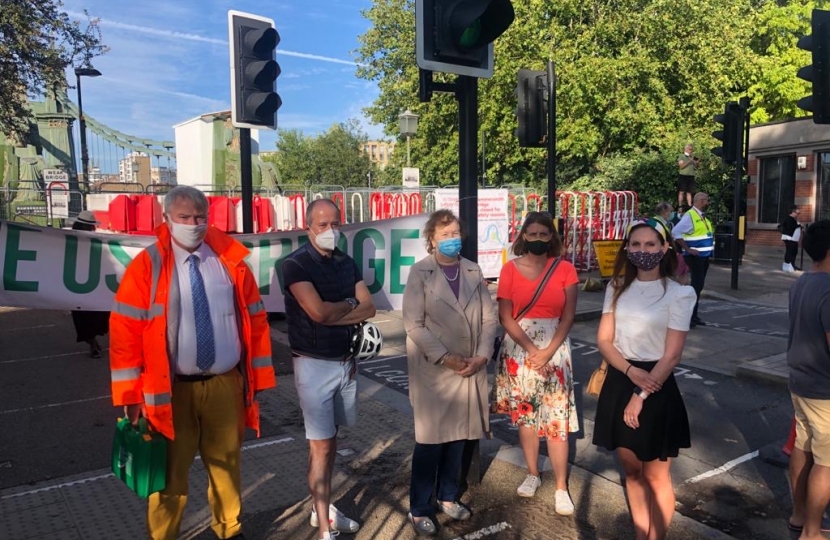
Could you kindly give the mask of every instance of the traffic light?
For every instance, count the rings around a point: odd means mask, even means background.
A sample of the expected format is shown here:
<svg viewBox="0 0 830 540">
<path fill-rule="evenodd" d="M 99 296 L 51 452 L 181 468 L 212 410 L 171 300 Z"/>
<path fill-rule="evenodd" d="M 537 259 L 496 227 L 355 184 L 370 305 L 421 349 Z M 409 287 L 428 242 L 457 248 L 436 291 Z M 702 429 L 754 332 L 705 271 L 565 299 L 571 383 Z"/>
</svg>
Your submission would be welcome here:
<svg viewBox="0 0 830 540">
<path fill-rule="evenodd" d="M 276 80 L 280 73 L 280 68 L 275 59 L 275 50 L 280 40 L 272 19 L 232 10 L 228 12 L 231 72 L 231 103 L 232 123 L 235 127 L 276 129 L 277 124 L 276 113 L 282 101 L 276 91 Z"/>
<path fill-rule="evenodd" d="M 545 147 L 547 132 L 547 103 L 548 93 L 546 72 L 520 69 L 518 75 L 517 97 L 518 101 L 517 113 L 518 125 L 516 132 L 520 147 Z"/>
<path fill-rule="evenodd" d="M 813 121 L 817 124 L 830 124 L 830 11 L 813 9 L 811 23 L 813 35 L 802 36 L 798 41 L 797 46 L 812 53 L 812 64 L 801 68 L 797 73 L 798 77 L 811 82 L 813 95 L 805 97 L 798 101 L 798 107 L 813 113 Z"/>
<path fill-rule="evenodd" d="M 507 30 L 516 15 L 510 0 L 416 0 L 416 49 L 418 66 L 426 70 L 444 72 L 489 79 L 493 73 L 493 41 Z"/>
<path fill-rule="evenodd" d="M 721 141 L 721 146 L 712 148 L 711 152 L 720 158 L 724 164 L 731 164 L 735 163 L 738 153 L 738 136 L 743 136 L 742 123 L 743 116 L 741 108 L 739 104 L 735 102 L 728 102 L 725 107 L 724 114 L 718 114 L 713 117 L 714 121 L 723 125 L 723 129 L 712 132 L 713 137 Z"/>
</svg>

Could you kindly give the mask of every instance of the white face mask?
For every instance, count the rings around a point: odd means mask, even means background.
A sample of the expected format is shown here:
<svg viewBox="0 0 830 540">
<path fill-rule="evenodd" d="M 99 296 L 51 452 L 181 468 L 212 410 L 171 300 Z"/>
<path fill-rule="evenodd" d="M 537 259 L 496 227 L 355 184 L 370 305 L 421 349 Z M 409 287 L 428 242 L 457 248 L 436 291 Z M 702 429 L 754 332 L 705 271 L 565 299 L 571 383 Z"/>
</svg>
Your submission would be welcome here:
<svg viewBox="0 0 830 540">
<path fill-rule="evenodd" d="M 171 234 L 178 244 L 187 249 L 194 249 L 201 244 L 206 234 L 207 228 L 207 224 L 191 225 L 183 224 L 170 221 L 171 230 Z"/>
<path fill-rule="evenodd" d="M 328 251 L 333 251 L 337 245 L 341 234 L 339 230 L 333 229 L 330 228 L 316 236 L 316 245 L 321 249 Z"/>
</svg>

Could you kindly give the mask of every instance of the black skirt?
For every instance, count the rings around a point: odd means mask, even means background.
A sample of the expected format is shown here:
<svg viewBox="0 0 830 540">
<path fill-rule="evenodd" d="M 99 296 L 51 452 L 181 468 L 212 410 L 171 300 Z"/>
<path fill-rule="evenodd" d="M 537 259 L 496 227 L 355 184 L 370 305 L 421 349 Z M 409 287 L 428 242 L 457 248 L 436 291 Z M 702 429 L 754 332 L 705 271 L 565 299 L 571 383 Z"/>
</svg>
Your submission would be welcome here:
<svg viewBox="0 0 830 540">
<path fill-rule="evenodd" d="M 659 459 L 664 462 L 669 458 L 678 457 L 679 448 L 690 448 L 690 431 L 687 412 L 673 373 L 664 382 L 660 391 L 648 396 L 639 417 L 639 428 L 633 430 L 624 423 L 624 411 L 633 393 L 634 383 L 621 372 L 609 365 L 607 375 L 598 399 L 593 438 L 593 444 L 611 450 L 621 448 L 629 449 L 643 462 Z M 651 371 L 657 362 L 629 361 L 636 367 Z"/>
</svg>

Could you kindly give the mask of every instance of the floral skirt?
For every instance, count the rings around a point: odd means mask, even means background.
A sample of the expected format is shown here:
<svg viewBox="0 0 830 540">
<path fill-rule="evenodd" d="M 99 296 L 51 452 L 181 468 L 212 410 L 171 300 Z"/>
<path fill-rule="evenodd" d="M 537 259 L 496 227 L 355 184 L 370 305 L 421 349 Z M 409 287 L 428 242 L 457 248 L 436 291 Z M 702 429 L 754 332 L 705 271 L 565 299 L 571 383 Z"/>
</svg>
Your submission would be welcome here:
<svg viewBox="0 0 830 540">
<path fill-rule="evenodd" d="M 525 363 L 527 352 L 506 334 L 499 351 L 496 370 L 495 391 L 496 413 L 509 414 L 513 424 L 535 429 L 539 436 L 566 441 L 569 433 L 579 431 L 577 413 L 574 399 L 571 351 L 569 339 L 565 340 L 544 368 L 537 370 Z M 559 319 L 526 319 L 520 320 L 519 324 L 536 346 L 541 349 L 549 344 L 558 325 Z"/>
</svg>

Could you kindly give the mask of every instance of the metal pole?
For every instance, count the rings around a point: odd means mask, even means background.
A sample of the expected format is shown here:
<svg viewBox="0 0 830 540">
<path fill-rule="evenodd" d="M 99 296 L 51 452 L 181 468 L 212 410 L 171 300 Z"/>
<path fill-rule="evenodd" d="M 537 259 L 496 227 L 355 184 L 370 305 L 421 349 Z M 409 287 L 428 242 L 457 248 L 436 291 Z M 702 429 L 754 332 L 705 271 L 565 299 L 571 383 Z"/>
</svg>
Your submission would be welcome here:
<svg viewBox="0 0 830 540">
<path fill-rule="evenodd" d="M 477 189 L 477 137 L 478 133 L 477 104 L 477 78 L 468 76 L 458 76 L 456 86 L 456 94 L 459 110 L 459 217 L 465 225 L 467 233 L 462 245 L 462 256 L 477 263 Z M 466 442 L 462 460 L 462 481 L 466 481 L 467 485 L 478 485 L 481 480 L 481 461 L 479 440 Z"/>
<path fill-rule="evenodd" d="M 547 192 L 549 212 L 555 219 L 556 203 L 556 176 L 555 172 L 556 156 L 556 84 L 555 65 L 553 61 L 549 61 L 547 65 L 548 110 L 548 123 L 547 128 L 548 134 L 547 157 L 548 179 L 548 187 Z"/>
<path fill-rule="evenodd" d="M 406 135 L 407 145 L 407 167 L 411 167 L 410 162 L 411 164 L 410 157 L 410 135 L 408 134 Z"/>
<path fill-rule="evenodd" d="M 243 229 L 243 233 L 249 234 L 253 233 L 253 208 L 252 201 L 253 197 L 252 182 L 252 167 L 251 144 L 251 137 L 250 128 L 239 128 L 240 134 L 240 162 L 241 184 L 241 194 Z"/>
<path fill-rule="evenodd" d="M 86 136 L 86 125 L 83 112 L 81 84 L 81 76 L 76 74 L 79 116 L 79 129 L 81 152 L 81 159 L 83 182 L 88 184 L 88 154 Z"/>
<path fill-rule="evenodd" d="M 486 179 L 487 181 L 486 172 L 486 132 L 482 131 L 481 134 L 481 180 L 482 180 L 481 184 L 482 188 L 486 188 Z"/>
<path fill-rule="evenodd" d="M 477 177 L 476 173 L 477 163 L 477 78 L 468 76 L 458 76 L 456 95 L 458 101 L 459 113 L 459 217 L 464 222 L 467 232 L 462 249 L 462 255 L 469 260 L 477 263 Z"/>
<path fill-rule="evenodd" d="M 741 129 L 737 130 L 735 135 L 736 153 L 736 158 L 733 191 L 733 231 L 731 249 L 731 289 L 738 290 L 738 271 L 740 250 L 739 241 L 739 231 L 743 174 L 744 160 L 744 144 L 745 126 L 747 119 L 748 99 L 744 97 L 740 99 L 740 115 Z"/>
</svg>

